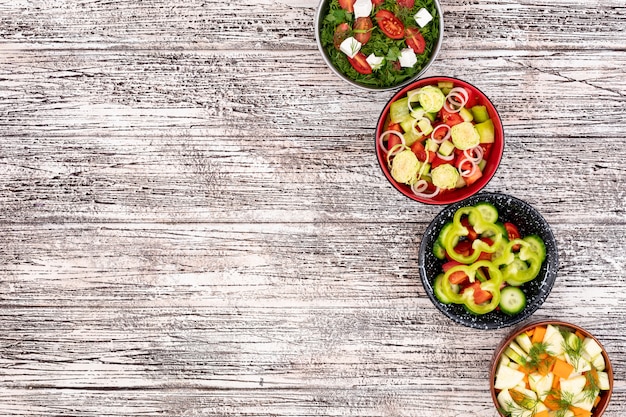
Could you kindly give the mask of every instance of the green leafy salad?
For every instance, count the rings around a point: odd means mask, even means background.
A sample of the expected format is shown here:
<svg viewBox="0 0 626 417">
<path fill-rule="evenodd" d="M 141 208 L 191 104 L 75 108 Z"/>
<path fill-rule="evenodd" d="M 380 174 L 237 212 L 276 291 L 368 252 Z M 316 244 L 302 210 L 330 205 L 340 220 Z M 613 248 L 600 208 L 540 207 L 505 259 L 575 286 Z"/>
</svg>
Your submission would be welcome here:
<svg viewBox="0 0 626 417">
<path fill-rule="evenodd" d="M 434 0 L 330 0 L 320 28 L 320 38 L 321 44 L 333 66 L 342 74 L 361 85 L 373 88 L 387 88 L 395 86 L 417 75 L 428 63 L 436 47 L 440 34 L 440 19 Z"/>
</svg>

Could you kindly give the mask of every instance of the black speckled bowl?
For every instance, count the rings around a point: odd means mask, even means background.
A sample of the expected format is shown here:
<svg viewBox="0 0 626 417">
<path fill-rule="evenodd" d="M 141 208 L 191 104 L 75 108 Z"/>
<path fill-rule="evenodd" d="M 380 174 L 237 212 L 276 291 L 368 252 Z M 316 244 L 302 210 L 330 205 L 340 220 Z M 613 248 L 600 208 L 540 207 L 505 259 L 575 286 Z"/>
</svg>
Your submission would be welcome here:
<svg viewBox="0 0 626 417">
<path fill-rule="evenodd" d="M 428 226 L 422 239 L 419 251 L 419 269 L 422 282 L 429 297 L 435 306 L 445 315 L 457 323 L 473 328 L 484 329 L 496 329 L 511 326 L 521 322 L 532 315 L 542 304 L 549 294 L 556 279 L 558 268 L 558 251 L 555 238 L 548 224 L 538 211 L 525 202 L 509 195 L 494 193 L 480 193 L 454 204 L 449 205 L 438 214 Z M 521 287 L 527 298 L 527 304 L 525 308 L 519 315 L 509 316 L 497 310 L 484 315 L 475 315 L 467 311 L 464 306 L 453 304 L 446 305 L 438 301 L 434 294 L 433 287 L 434 278 L 442 271 L 443 261 L 436 258 L 431 250 L 443 226 L 452 219 L 456 210 L 462 207 L 474 205 L 480 202 L 489 202 L 498 209 L 500 221 L 514 223 L 522 236 L 535 234 L 542 238 L 546 247 L 546 258 L 537 277 Z"/>
</svg>

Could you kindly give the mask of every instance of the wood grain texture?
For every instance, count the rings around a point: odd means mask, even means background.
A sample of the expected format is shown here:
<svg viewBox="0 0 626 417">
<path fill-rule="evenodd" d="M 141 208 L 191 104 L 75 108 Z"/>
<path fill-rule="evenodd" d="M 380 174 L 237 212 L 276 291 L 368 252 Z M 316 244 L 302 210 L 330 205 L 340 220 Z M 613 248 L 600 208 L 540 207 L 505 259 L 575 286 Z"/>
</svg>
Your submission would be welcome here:
<svg viewBox="0 0 626 417">
<path fill-rule="evenodd" d="M 317 0 L 198 1 L 0 0 L 0 383 L 0 414 L 10 416 L 271 416 L 496 417 L 487 382 L 492 353 L 509 330 L 479 331 L 454 324 L 435 309 L 420 283 L 416 257 L 423 231 L 441 208 L 410 202 L 388 185 L 373 154 L 376 119 L 393 92 L 373 93 L 351 89 L 326 67 L 317 50 L 313 22 Z M 592 8 L 582 0 L 477 1 L 443 2 L 446 37 L 439 58 L 426 75 L 452 75 L 473 83 L 495 102 L 506 130 L 504 161 L 485 190 L 504 192 L 528 201 L 547 218 L 558 242 L 560 265 L 557 282 L 535 318 L 558 318 L 581 325 L 596 335 L 609 351 L 615 371 L 615 390 L 606 417 L 626 415 L 626 174 L 623 162 L 626 155 L 626 9 L 622 1 L 610 0 Z"/>
</svg>

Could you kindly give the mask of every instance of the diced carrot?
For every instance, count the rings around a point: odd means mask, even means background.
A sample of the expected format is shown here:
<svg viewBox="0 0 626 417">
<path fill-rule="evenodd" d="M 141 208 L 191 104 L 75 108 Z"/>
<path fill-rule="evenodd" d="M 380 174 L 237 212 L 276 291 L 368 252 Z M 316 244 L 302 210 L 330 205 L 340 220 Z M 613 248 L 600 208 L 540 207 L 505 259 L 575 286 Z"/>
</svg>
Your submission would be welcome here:
<svg viewBox="0 0 626 417">
<path fill-rule="evenodd" d="M 569 409 L 573 412 L 575 417 L 591 417 L 592 413 L 591 412 L 581 408 L 580 407 L 570 406 Z"/>
<path fill-rule="evenodd" d="M 598 383 L 599 379 L 597 371 L 595 368 L 592 368 L 587 375 L 587 380 L 585 386 L 587 388 L 591 386 L 591 380 L 593 380 L 594 385 L 598 386 Z"/>
<path fill-rule="evenodd" d="M 560 408 L 559 398 L 552 394 L 548 394 L 550 395 L 547 395 L 544 401 L 544 405 L 549 409 L 555 411 L 559 410 L 561 407 Z"/>
<path fill-rule="evenodd" d="M 521 404 L 524 400 L 525 399 L 525 395 L 514 389 L 510 389 L 509 392 L 511 396 L 511 397 L 517 404 Z"/>
<path fill-rule="evenodd" d="M 538 326 L 534 328 L 534 332 L 530 342 L 535 343 L 542 343 L 547 329 L 545 326 Z"/>
<path fill-rule="evenodd" d="M 549 413 L 548 410 L 544 410 L 540 412 L 534 414 L 534 417 L 549 417 Z"/>
<path fill-rule="evenodd" d="M 535 329 L 533 328 L 530 329 L 525 332 L 528 335 L 526 336 L 532 337 Z"/>
<path fill-rule="evenodd" d="M 596 407 L 600 401 L 601 399 L 601 398 L 598 394 L 594 400 L 593 408 L 594 407 Z"/>
<path fill-rule="evenodd" d="M 529 388 L 529 379 L 528 374 L 526 371 L 525 374 L 523 378 L 523 382 L 525 383 L 526 388 Z"/>
<path fill-rule="evenodd" d="M 560 378 L 556 376 L 554 376 L 552 385 L 552 389 L 554 390 L 558 390 L 560 387 Z"/>
<path fill-rule="evenodd" d="M 552 370 L 555 361 L 554 358 L 548 357 L 549 358 L 545 358 L 538 363 L 537 370 L 542 376 L 545 376 L 549 374 Z"/>
<path fill-rule="evenodd" d="M 555 377 L 559 377 L 564 379 L 568 379 L 571 374 L 574 370 L 574 367 L 565 361 L 564 361 L 556 357 L 552 372 L 554 373 Z"/>
<path fill-rule="evenodd" d="M 575 333 L 576 336 L 583 341 L 586 337 L 580 330 L 576 330 Z"/>
</svg>

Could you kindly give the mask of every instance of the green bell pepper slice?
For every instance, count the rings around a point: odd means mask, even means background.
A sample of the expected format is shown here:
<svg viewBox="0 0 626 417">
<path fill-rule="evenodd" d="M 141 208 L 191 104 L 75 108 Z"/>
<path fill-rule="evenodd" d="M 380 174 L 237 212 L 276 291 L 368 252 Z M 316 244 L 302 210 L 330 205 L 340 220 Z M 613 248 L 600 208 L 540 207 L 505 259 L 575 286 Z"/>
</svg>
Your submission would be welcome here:
<svg viewBox="0 0 626 417">
<path fill-rule="evenodd" d="M 471 312 L 477 314 L 485 314 L 495 309 L 499 304 L 501 298 L 500 289 L 503 279 L 500 269 L 490 261 L 482 260 L 469 265 L 458 265 L 451 268 L 444 274 L 440 274 L 435 280 L 434 286 L 436 296 L 442 303 L 449 304 L 454 303 L 463 305 Z M 463 293 L 456 292 L 454 287 L 449 278 L 453 273 L 461 271 L 467 275 L 470 281 L 479 285 L 481 290 L 487 291 L 491 293 L 492 297 L 489 302 L 481 304 L 477 304 L 474 299 L 474 289 L 470 287 L 466 289 Z M 488 273 L 489 279 L 482 281 L 478 278 L 481 275 L 480 268 L 486 268 Z"/>
<path fill-rule="evenodd" d="M 538 275 L 546 254 L 543 242 L 539 237 L 531 235 L 521 239 L 514 239 L 507 243 L 501 255 L 492 262 L 500 267 L 504 281 L 513 286 L 519 286 L 534 279 Z M 513 251 L 513 247 L 519 244 L 519 252 Z"/>
<path fill-rule="evenodd" d="M 477 261 L 481 252 L 492 253 L 496 252 L 500 247 L 503 241 L 502 229 L 496 223 L 485 220 L 480 210 L 471 206 L 461 208 L 456 211 L 450 226 L 446 228 L 445 234 L 440 235 L 441 243 L 447 252 L 451 259 L 464 264 L 471 264 Z M 458 254 L 454 249 L 460 240 L 469 235 L 469 230 L 461 223 L 461 219 L 466 215 L 469 222 L 473 229 L 482 237 L 489 237 L 492 242 L 490 244 L 481 239 L 477 239 L 472 242 L 472 253 L 469 255 Z"/>
</svg>

